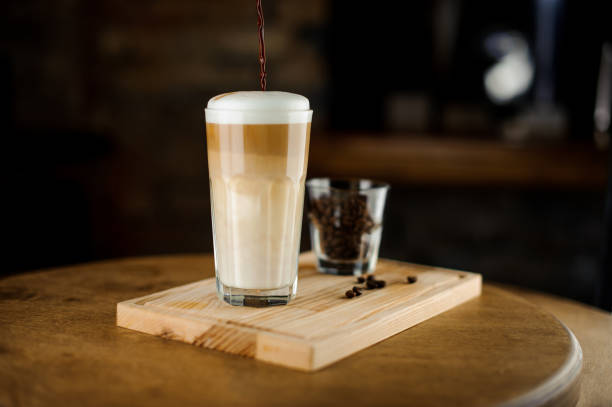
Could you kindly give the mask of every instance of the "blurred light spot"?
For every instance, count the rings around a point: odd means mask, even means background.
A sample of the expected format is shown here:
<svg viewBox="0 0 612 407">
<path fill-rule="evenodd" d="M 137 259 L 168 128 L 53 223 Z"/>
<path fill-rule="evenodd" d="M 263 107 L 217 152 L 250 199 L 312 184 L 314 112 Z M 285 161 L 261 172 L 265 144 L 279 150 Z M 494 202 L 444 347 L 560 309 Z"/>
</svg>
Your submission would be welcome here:
<svg viewBox="0 0 612 407">
<path fill-rule="evenodd" d="M 530 87 L 533 81 L 534 75 L 534 68 L 529 55 L 529 48 L 526 41 L 523 36 L 517 33 L 496 33 L 486 38 L 485 43 L 485 49 L 491 56 L 499 60 L 485 72 L 484 79 L 485 89 L 489 98 L 494 102 L 498 104 L 506 104 L 527 91 Z"/>
</svg>

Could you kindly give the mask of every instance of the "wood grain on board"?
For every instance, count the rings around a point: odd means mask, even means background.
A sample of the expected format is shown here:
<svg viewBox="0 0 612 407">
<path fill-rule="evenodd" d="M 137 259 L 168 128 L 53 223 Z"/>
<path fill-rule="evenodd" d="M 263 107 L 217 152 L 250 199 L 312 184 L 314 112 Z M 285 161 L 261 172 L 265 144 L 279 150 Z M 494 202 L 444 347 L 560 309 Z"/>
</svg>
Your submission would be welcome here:
<svg viewBox="0 0 612 407">
<path fill-rule="evenodd" d="M 318 273 L 311 258 L 303 258 L 300 265 L 297 296 L 289 305 L 264 308 L 236 307 L 217 299 L 215 282 L 212 278 L 119 303 L 117 307 L 117 325 L 123 327 L 163 337 L 306 371 L 316 370 L 389 337 L 479 295 L 481 290 L 481 277 L 477 274 L 384 260 L 378 262 L 376 277 L 387 282 L 385 289 L 363 290 L 361 296 L 348 299 L 343 293 L 357 284 L 354 276 L 335 276 Z M 407 284 L 407 276 L 417 276 L 417 283 Z"/>
</svg>

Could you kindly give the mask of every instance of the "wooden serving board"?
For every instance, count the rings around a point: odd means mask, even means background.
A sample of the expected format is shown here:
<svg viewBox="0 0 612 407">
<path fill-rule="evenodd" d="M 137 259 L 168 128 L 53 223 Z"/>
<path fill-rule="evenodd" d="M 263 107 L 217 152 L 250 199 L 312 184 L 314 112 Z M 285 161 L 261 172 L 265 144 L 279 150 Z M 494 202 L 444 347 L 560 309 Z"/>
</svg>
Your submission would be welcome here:
<svg viewBox="0 0 612 407">
<path fill-rule="evenodd" d="M 311 255 L 301 257 L 297 297 L 288 305 L 264 308 L 237 307 L 229 305 L 216 297 L 215 279 L 211 278 L 122 302 L 117 304 L 117 325 L 123 327 L 208 348 L 240 355 L 275 364 L 306 371 L 316 370 L 376 343 L 480 295 L 481 289 L 481 275 L 473 273 L 423 266 L 381 259 L 378 263 L 376 277 L 386 281 L 387 286 L 381 289 L 363 290 L 363 295 L 348 300 L 343 293 L 357 284 L 355 277 L 325 275 L 317 272 Z M 406 277 L 410 275 L 418 276 L 415 284 L 406 284 Z"/>
</svg>

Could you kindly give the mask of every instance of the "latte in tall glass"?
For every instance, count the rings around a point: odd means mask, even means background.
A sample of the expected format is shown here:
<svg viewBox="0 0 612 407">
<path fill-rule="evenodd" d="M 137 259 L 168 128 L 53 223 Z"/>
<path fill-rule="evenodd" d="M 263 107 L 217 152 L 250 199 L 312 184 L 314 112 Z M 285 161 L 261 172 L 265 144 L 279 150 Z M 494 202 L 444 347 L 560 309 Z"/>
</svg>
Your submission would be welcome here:
<svg viewBox="0 0 612 407">
<path fill-rule="evenodd" d="M 211 99 L 205 111 L 216 272 L 218 295 L 230 304 L 260 306 L 285 304 L 296 295 L 297 283 L 297 271 L 310 131 L 312 112 L 305 97 L 285 92 L 253 91 L 222 94 Z"/>
</svg>

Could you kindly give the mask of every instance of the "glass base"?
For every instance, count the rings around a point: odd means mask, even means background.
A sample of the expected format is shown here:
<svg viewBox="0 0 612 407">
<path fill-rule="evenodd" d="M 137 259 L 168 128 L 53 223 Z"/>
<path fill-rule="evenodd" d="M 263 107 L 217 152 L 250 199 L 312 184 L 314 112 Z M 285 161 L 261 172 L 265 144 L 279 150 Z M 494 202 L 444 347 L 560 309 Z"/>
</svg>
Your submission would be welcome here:
<svg viewBox="0 0 612 407">
<path fill-rule="evenodd" d="M 318 258 L 317 261 L 317 267 L 320 272 L 328 274 L 339 275 L 353 275 L 358 276 L 375 271 L 374 270 L 375 266 L 372 262 L 346 261 L 335 261 Z"/>
<path fill-rule="evenodd" d="M 223 284 L 218 277 L 216 278 L 217 294 L 220 299 L 231 305 L 238 306 L 263 307 L 281 305 L 287 305 L 291 299 L 295 297 L 297 290 L 297 275 L 293 284 L 288 286 L 274 289 L 247 289 L 230 287 Z"/>
</svg>

